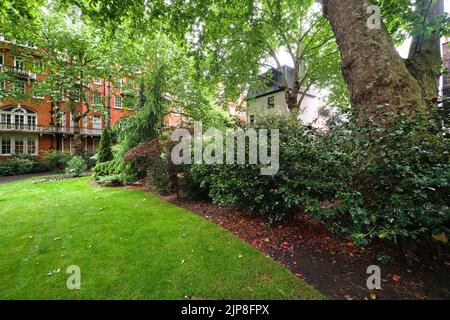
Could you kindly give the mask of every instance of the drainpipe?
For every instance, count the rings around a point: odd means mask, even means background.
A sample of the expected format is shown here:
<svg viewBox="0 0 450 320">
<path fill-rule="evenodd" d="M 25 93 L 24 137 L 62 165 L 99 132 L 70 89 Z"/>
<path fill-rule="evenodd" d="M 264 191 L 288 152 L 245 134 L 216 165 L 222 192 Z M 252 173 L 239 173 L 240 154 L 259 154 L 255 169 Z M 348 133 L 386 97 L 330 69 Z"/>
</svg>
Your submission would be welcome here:
<svg viewBox="0 0 450 320">
<path fill-rule="evenodd" d="M 108 87 L 107 85 L 108 91 L 108 96 L 107 117 L 107 126 L 109 130 L 111 127 L 111 77 L 112 79 L 111 74 L 108 79 Z"/>
<path fill-rule="evenodd" d="M 54 121 L 53 123 L 54 109 L 54 102 L 53 97 L 50 101 L 50 112 L 49 110 L 50 116 L 50 122 L 49 124 L 52 128 L 53 131 Z M 51 137 L 51 141 L 50 150 L 54 150 L 53 143 L 54 137 L 55 139 L 55 134 L 53 133 Z"/>
</svg>

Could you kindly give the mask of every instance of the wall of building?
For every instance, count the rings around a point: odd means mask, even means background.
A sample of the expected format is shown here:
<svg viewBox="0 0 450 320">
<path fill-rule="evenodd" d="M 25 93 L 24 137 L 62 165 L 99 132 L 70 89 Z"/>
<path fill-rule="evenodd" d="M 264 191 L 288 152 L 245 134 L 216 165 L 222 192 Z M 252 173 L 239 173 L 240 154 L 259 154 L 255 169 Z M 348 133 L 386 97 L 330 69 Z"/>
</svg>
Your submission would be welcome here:
<svg viewBox="0 0 450 320">
<path fill-rule="evenodd" d="M 274 93 L 266 95 L 253 99 L 247 101 L 247 118 L 249 122 L 251 116 L 257 117 L 262 114 L 269 112 L 277 112 L 284 113 L 288 112 L 287 104 L 285 99 L 285 95 L 283 91 L 279 91 Z M 301 120 L 306 124 L 308 124 L 315 120 L 318 117 L 319 105 L 317 98 L 307 94 L 302 102 L 301 107 L 302 112 L 299 118 Z M 268 108 L 268 101 L 270 97 L 274 97 L 274 108 Z"/>
<path fill-rule="evenodd" d="M 33 77 L 15 77 L 25 82 L 25 88 L 26 96 L 19 100 L 10 97 L 6 97 L 0 100 L 0 111 L 7 107 L 16 107 L 20 106 L 33 111 L 37 113 L 37 127 L 55 125 L 57 121 L 55 105 L 51 113 L 52 107 L 50 97 L 38 98 L 33 97 L 33 83 L 44 80 L 47 75 L 46 71 L 43 72 L 36 74 L 36 79 Z M 103 79 L 98 83 L 90 82 L 90 87 L 92 92 L 89 97 L 92 103 L 94 91 L 103 97 L 105 109 L 109 106 L 110 124 L 112 127 L 119 119 L 135 114 L 132 109 L 127 108 L 125 95 L 122 93 L 121 88 Z M 49 134 L 36 132 L 30 133 L 21 132 L 20 130 L 14 131 L 0 130 L 0 138 L 5 137 L 32 135 L 38 138 L 38 144 L 39 156 L 42 156 L 50 150 L 54 150 L 58 144 L 61 150 L 70 151 L 70 144 L 71 134 Z M 11 50 L 11 44 L 4 42 L 0 42 L 0 54 L 2 58 L 0 65 L 0 72 L 6 72 L 6 69 L 14 67 L 14 59 L 15 55 L 20 56 L 19 50 Z M 80 122 L 80 127 L 84 128 L 93 129 L 94 125 L 93 120 L 95 116 L 102 117 L 102 122 L 101 127 L 108 126 L 108 118 L 100 111 L 92 110 L 87 117 Z M 95 135 L 83 135 L 89 151 L 97 144 L 101 130 L 97 130 Z M 24 69 L 29 71 L 35 60 L 41 59 L 36 49 L 32 55 L 25 55 L 24 60 L 25 64 Z M 71 122 L 71 115 L 66 112 L 64 122 L 66 127 L 74 126 Z M 83 112 L 87 111 L 87 105 L 79 103 L 77 107 L 78 111 Z M 122 97 L 122 105 L 118 106 L 116 103 L 116 97 Z M 5 81 L 7 90 L 12 90 L 11 84 Z M 66 110 L 66 106 L 63 101 L 60 105 L 62 110 Z M 2 155 L 0 149 L 0 160 L 7 158 L 9 156 Z M 122 79 L 124 84 L 128 80 Z M 108 95 L 110 97 L 108 105 Z"/>
</svg>

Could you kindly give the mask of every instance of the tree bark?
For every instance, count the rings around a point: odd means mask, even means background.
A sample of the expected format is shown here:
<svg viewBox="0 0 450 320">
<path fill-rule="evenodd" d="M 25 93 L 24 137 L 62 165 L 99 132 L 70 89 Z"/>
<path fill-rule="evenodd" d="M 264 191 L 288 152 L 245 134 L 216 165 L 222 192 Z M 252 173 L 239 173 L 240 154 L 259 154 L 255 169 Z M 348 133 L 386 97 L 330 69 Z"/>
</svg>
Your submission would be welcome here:
<svg viewBox="0 0 450 320">
<path fill-rule="evenodd" d="M 76 117 L 72 117 L 74 118 L 73 147 L 74 154 L 80 156 L 84 154 L 84 148 L 82 136 L 80 131 L 80 127 L 79 120 L 77 121 L 75 121 Z"/>
<path fill-rule="evenodd" d="M 413 37 L 407 61 L 407 66 L 412 75 L 417 79 L 421 87 L 423 97 L 427 105 L 431 106 L 435 105 L 434 98 L 438 96 L 439 88 L 439 80 L 441 73 L 440 66 L 442 63 L 441 55 L 440 34 L 435 31 L 430 34 L 422 32 Z M 424 24 L 440 16 L 444 11 L 444 0 L 418 0 L 417 5 L 417 9 L 421 14 Z"/>
<path fill-rule="evenodd" d="M 381 23 L 381 29 L 369 29 L 367 22 L 371 14 L 367 12 L 368 6 L 372 5 L 374 1 L 348 0 L 322 0 L 324 13 L 330 22 L 342 56 L 342 72 L 351 95 L 351 103 L 360 108 L 359 119 L 364 119 L 372 115 L 382 123 L 384 117 L 378 117 L 382 112 L 391 111 L 396 113 L 407 112 L 414 115 L 425 111 L 425 101 L 422 95 L 422 90 L 419 82 L 408 69 L 404 61 L 397 52 L 391 37 L 383 23 Z M 380 110 L 379 105 L 386 105 L 387 110 Z"/>
</svg>

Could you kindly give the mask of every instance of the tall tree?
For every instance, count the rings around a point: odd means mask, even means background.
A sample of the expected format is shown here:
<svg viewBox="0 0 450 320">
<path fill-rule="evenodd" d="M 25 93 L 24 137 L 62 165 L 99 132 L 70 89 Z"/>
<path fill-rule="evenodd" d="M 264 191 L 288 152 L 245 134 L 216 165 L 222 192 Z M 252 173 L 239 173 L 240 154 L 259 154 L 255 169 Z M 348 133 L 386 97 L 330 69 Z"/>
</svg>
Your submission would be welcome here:
<svg viewBox="0 0 450 320">
<path fill-rule="evenodd" d="M 187 34 L 188 43 L 198 63 L 199 74 L 203 77 L 213 78 L 216 82 L 221 83 L 224 97 L 235 98 L 243 92 L 249 83 L 255 88 L 269 84 L 284 88 L 286 102 L 289 109 L 299 108 L 305 96 L 312 87 L 320 88 L 342 86 L 343 82 L 339 67 L 339 54 L 330 25 L 314 4 L 314 0 L 261 0 L 257 1 L 243 1 L 224 4 L 228 7 L 221 10 L 221 1 L 214 1 L 201 12 Z M 274 78 L 272 74 L 263 72 L 268 69 L 280 73 L 280 77 Z M 292 66 L 293 70 L 282 68 L 283 63 Z M 287 61 L 281 58 L 280 53 L 286 53 Z"/>
<path fill-rule="evenodd" d="M 51 96 L 56 106 L 57 118 L 70 113 L 73 126 L 73 148 L 75 154 L 81 154 L 85 151 L 81 133 L 81 121 L 87 121 L 88 114 L 95 110 L 103 111 L 103 103 L 94 103 L 93 95 L 96 94 L 89 83 L 93 78 L 102 77 L 102 72 L 105 68 L 102 64 L 109 60 L 105 58 L 107 51 L 104 46 L 91 28 L 77 21 L 72 21 L 66 16 L 54 13 L 44 14 L 38 45 L 45 61 L 48 75 L 43 82 L 37 85 L 46 96 Z"/>
<path fill-rule="evenodd" d="M 332 26 L 342 57 L 342 69 L 344 78 L 350 91 L 352 103 L 356 106 L 361 107 L 360 118 L 364 118 L 369 115 L 376 115 L 380 112 L 379 105 L 388 105 L 389 110 L 396 112 L 408 112 L 412 115 L 419 113 L 425 113 L 433 104 L 438 93 L 439 67 L 441 63 L 439 45 L 439 40 L 445 25 L 439 26 L 435 21 L 442 21 L 444 0 L 418 0 L 414 14 L 409 16 L 411 25 L 410 32 L 413 36 L 413 40 L 409 57 L 406 61 L 401 58 L 395 47 L 393 35 L 382 21 L 379 29 L 368 28 L 367 22 L 374 12 L 368 7 L 376 4 L 371 0 L 362 1 L 358 0 L 322 0 L 323 9 Z M 406 12 L 410 11 L 411 1 L 400 1 L 398 5 Z M 410 18 L 419 16 L 423 19 Z"/>
</svg>

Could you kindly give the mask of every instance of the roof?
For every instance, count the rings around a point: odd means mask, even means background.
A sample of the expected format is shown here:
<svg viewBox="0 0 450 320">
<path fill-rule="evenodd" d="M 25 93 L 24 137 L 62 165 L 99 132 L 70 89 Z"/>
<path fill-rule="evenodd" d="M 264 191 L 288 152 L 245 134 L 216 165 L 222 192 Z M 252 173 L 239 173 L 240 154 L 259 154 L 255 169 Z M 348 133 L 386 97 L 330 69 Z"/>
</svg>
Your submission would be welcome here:
<svg viewBox="0 0 450 320">
<path fill-rule="evenodd" d="M 284 91 L 284 84 L 285 82 L 283 78 L 283 73 L 277 68 L 271 68 L 264 74 L 260 76 L 262 81 L 265 82 L 264 88 L 257 88 L 259 89 L 249 91 L 247 98 L 248 99 L 256 98 L 260 97 L 281 91 Z M 291 66 L 283 65 L 281 68 L 286 76 L 287 83 L 289 88 L 293 88 L 294 80 L 295 76 L 294 75 L 294 70 Z M 272 81 L 264 81 L 263 77 L 269 77 L 277 83 L 273 83 Z M 300 90 L 300 93 L 303 93 L 305 91 Z M 308 95 L 314 96 L 312 93 Z"/>
</svg>

